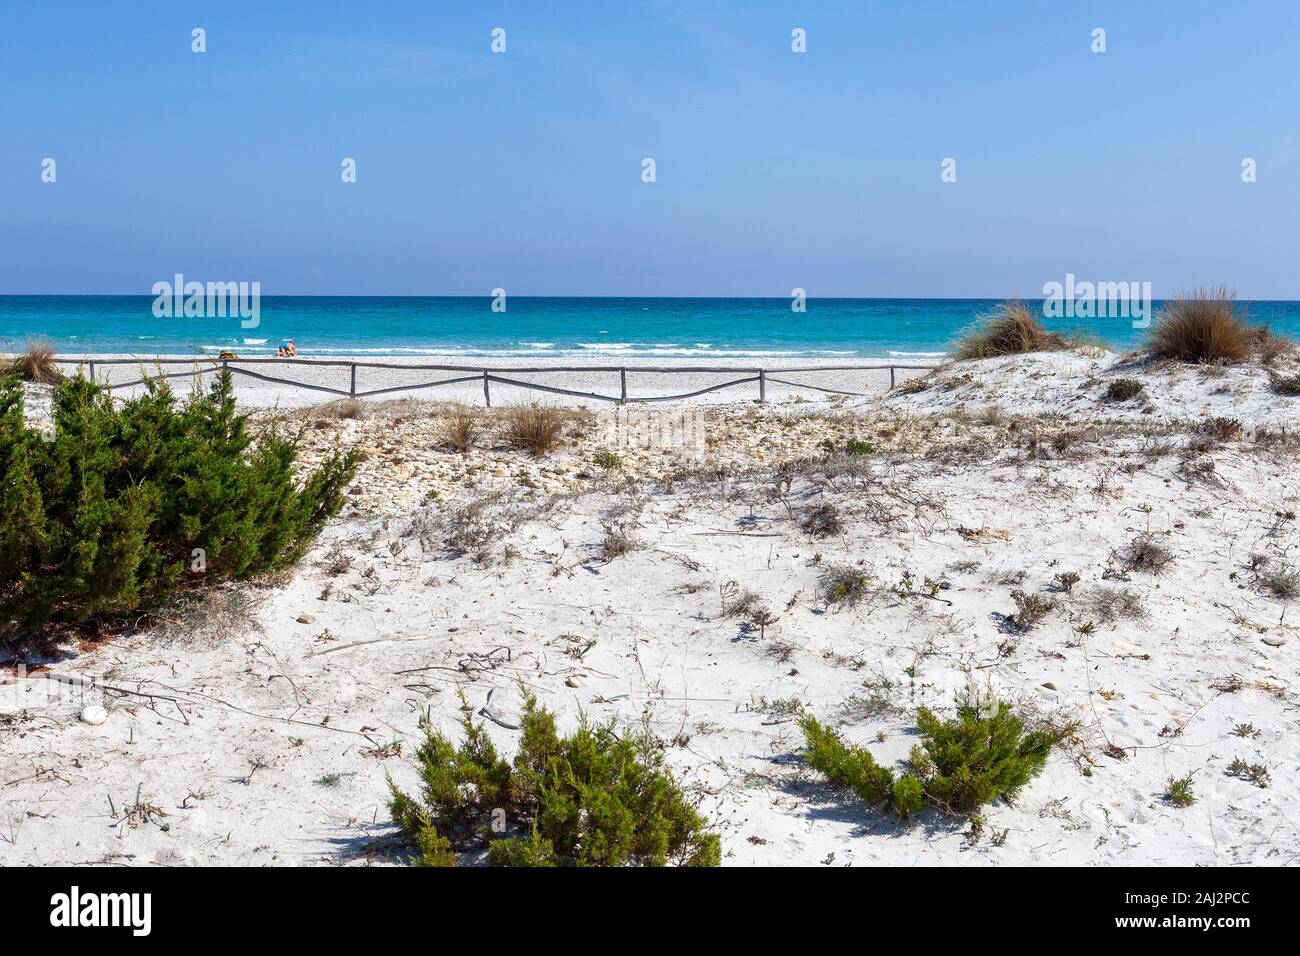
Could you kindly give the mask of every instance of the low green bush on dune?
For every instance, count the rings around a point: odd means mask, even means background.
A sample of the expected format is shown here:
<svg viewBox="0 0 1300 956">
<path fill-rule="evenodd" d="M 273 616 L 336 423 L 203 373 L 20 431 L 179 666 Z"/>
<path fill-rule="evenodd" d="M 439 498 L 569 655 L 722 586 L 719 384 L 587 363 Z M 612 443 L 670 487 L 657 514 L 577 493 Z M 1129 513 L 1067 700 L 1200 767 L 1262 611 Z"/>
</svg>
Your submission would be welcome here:
<svg viewBox="0 0 1300 956">
<path fill-rule="evenodd" d="M 390 781 L 392 818 L 419 851 L 412 862 L 433 866 L 455 866 L 460 853 L 487 850 L 488 863 L 503 866 L 660 866 L 670 863 L 689 866 L 718 866 L 721 845 L 663 765 L 662 753 L 645 735 L 617 733 L 613 724 L 593 725 L 584 717 L 572 737 L 559 736 L 553 715 L 526 694 L 520 749 L 512 763 L 500 756 L 481 726 L 467 716 L 462 720 L 465 741 L 458 746 L 426 725 L 425 739 L 416 755 L 421 792 L 411 797 Z M 504 836 L 506 826 L 519 835 Z"/>
<path fill-rule="evenodd" d="M 338 511 L 356 464 L 351 454 L 335 454 L 300 481 L 294 473 L 298 437 L 271 431 L 254 439 L 244 414 L 236 413 L 230 374 L 223 371 L 208 391 L 179 404 L 163 379 L 150 380 L 137 398 L 115 403 L 106 389 L 81 377 L 67 377 L 55 387 L 52 402 L 52 436 L 24 422 L 22 385 L 14 373 L 0 378 L 0 644 L 29 635 L 48 622 L 78 623 L 154 607 L 181 586 L 244 578 L 290 565 L 302 555 L 327 519 Z"/>
<path fill-rule="evenodd" d="M 970 813 L 999 797 L 1011 797 L 1042 770 L 1051 748 L 1073 732 L 1073 727 L 1043 727 L 1029 730 L 1006 702 L 983 697 L 972 691 L 958 699 L 955 719 L 942 720 L 927 708 L 918 707 L 915 720 L 923 740 L 911 748 L 908 771 L 900 775 L 876 762 L 869 750 L 845 743 L 835 731 L 808 714 L 801 721 L 807 747 L 806 762 L 836 786 L 846 788 L 870 805 L 887 807 L 901 818 L 911 817 L 929 805 L 950 813 Z"/>
</svg>

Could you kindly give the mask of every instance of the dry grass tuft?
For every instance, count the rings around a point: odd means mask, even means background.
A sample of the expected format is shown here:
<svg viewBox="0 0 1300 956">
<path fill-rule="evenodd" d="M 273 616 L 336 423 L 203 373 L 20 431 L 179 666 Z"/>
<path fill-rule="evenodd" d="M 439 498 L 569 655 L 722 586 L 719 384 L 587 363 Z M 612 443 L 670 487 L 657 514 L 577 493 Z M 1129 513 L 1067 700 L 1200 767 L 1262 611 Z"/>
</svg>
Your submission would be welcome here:
<svg viewBox="0 0 1300 956">
<path fill-rule="evenodd" d="M 1265 329 L 1252 328 L 1246 324 L 1235 300 L 1235 293 L 1224 287 L 1200 289 L 1177 296 L 1163 307 L 1148 337 L 1147 348 L 1154 358 L 1199 363 L 1224 362 L 1239 362 L 1247 360 L 1255 349 L 1276 338 Z M 1271 344 L 1268 351 L 1273 352 L 1277 347 Z"/>
<path fill-rule="evenodd" d="M 452 406 L 442 424 L 440 436 L 441 443 L 462 454 L 469 452 L 474 446 L 482 432 L 482 421 L 478 412 L 466 405 L 457 404 Z"/>
<path fill-rule="evenodd" d="M 719 588 L 719 596 L 721 604 L 721 612 L 724 617 L 748 617 L 754 612 L 764 606 L 763 598 L 759 593 L 732 580 L 722 584 Z"/>
<path fill-rule="evenodd" d="M 603 534 L 599 549 L 600 558 L 603 562 L 608 563 L 619 557 L 630 553 L 638 548 L 639 544 L 635 538 L 623 524 L 607 522 L 602 524 Z"/>
<path fill-rule="evenodd" d="M 799 525 L 804 532 L 815 537 L 824 537 L 841 533 L 843 529 L 843 523 L 838 510 L 831 502 L 825 502 L 806 509 L 800 514 Z"/>
<path fill-rule="evenodd" d="M 1300 374 L 1286 376 L 1274 375 L 1271 381 L 1272 386 L 1275 392 L 1281 395 L 1290 396 L 1300 396 Z"/>
<path fill-rule="evenodd" d="M 1137 536 L 1117 555 L 1127 569 L 1155 575 L 1160 575 L 1173 559 L 1172 553 L 1151 534 L 1143 533 Z"/>
<path fill-rule="evenodd" d="M 1250 327 L 1249 334 L 1251 347 L 1261 363 L 1266 366 L 1270 366 L 1280 359 L 1294 357 L 1300 349 L 1292 338 L 1274 333 L 1268 326 Z"/>
<path fill-rule="evenodd" d="M 991 315 L 983 320 L 956 343 L 953 350 L 954 357 L 959 360 L 979 359 L 999 356 L 1066 349 L 1071 344 L 1063 336 L 1045 329 L 1038 317 L 1030 308 L 1020 301 L 1007 301 L 997 306 Z"/>
<path fill-rule="evenodd" d="M 236 587 L 216 587 L 185 592 L 177 596 L 157 611 L 155 617 L 156 633 L 165 640 L 186 643 L 216 645 L 260 629 L 260 613 L 266 593 L 251 586 Z"/>
<path fill-rule="evenodd" d="M 1086 595 L 1082 605 L 1085 612 L 1108 624 L 1123 620 L 1135 621 L 1144 619 L 1148 616 L 1142 596 L 1134 589 L 1101 586 Z"/>
<path fill-rule="evenodd" d="M 312 410 L 313 417 L 318 420 L 341 420 L 345 419 L 360 420 L 367 417 L 367 407 L 363 401 L 353 398 L 342 398 L 319 406 Z"/>
<path fill-rule="evenodd" d="M 55 384 L 63 378 L 62 373 L 58 365 L 53 361 L 57 353 L 51 341 L 45 338 L 32 338 L 27 341 L 23 352 L 4 362 L 5 370 L 14 370 L 23 380 L 37 384 Z"/>
<path fill-rule="evenodd" d="M 504 438 L 511 447 L 527 450 L 537 458 L 558 448 L 562 440 L 562 434 L 567 416 L 563 409 L 538 403 L 509 405 L 503 410 Z"/>
</svg>

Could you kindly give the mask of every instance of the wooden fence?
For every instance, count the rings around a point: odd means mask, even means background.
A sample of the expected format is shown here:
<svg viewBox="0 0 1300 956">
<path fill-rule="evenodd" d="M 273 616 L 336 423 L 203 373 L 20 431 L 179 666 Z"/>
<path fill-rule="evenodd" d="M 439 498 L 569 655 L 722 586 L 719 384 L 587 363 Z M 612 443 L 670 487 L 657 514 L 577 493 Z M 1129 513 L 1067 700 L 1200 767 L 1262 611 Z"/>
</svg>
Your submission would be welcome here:
<svg viewBox="0 0 1300 956">
<path fill-rule="evenodd" d="M 763 368 L 696 366 L 571 366 L 486 368 L 460 365 L 391 363 L 299 358 L 211 359 L 162 358 L 152 359 L 54 358 L 54 362 L 85 368 L 95 381 L 97 366 L 135 365 L 141 367 L 141 376 L 126 382 L 104 383 L 110 390 L 138 386 L 153 378 L 173 379 L 199 377 L 227 369 L 234 375 L 351 398 L 360 398 L 481 381 L 485 404 L 491 407 L 491 383 L 543 392 L 614 403 L 675 401 L 726 389 L 757 383 L 759 401 L 765 403 L 768 383 L 832 394 L 856 396 L 869 394 L 793 381 L 783 376 L 823 372 L 889 370 L 890 388 L 896 386 L 896 370 L 930 370 L 930 365 L 873 364 Z M 705 374 L 736 374 L 742 377 L 689 392 L 665 395 L 628 395 L 628 372 L 638 375 Z M 506 377 L 521 374 L 563 374 L 568 373 L 606 373 L 618 376 L 618 395 L 573 390 Z M 243 367 L 250 365 L 332 367 L 349 369 L 348 390 L 279 377 Z M 358 390 L 358 369 L 389 369 L 448 373 L 452 376 L 418 383 Z M 166 373 L 162 366 L 193 365 L 190 371 Z M 146 374 L 146 366 L 158 366 L 157 374 Z"/>
</svg>

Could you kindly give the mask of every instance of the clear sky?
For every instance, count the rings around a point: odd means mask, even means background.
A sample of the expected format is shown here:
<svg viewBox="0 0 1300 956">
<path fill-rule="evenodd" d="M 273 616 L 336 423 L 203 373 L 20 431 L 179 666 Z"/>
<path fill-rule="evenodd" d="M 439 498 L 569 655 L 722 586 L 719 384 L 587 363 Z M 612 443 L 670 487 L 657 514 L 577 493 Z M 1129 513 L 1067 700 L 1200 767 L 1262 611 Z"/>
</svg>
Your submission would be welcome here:
<svg viewBox="0 0 1300 956">
<path fill-rule="evenodd" d="M 0 2 L 0 293 L 141 293 L 179 271 L 196 280 L 260 280 L 264 294 L 487 294 L 498 285 L 517 295 L 788 295 L 796 285 L 814 296 L 1034 296 L 1049 279 L 1151 280 L 1157 296 L 1196 283 L 1228 283 L 1250 298 L 1300 298 L 1300 2 L 1013 0 L 590 2 L 332 2 Z M 207 53 L 191 52 L 192 28 L 207 30 Z M 506 29 L 506 53 L 490 52 L 492 28 Z M 343 158 L 357 160 L 357 183 L 340 181 Z M 793 28 L 807 30 L 807 53 L 791 52 Z M 958 181 L 941 183 L 940 163 L 954 157 Z M 1091 52 L 1093 28 L 1106 29 L 1107 53 Z M 657 182 L 641 182 L 642 158 L 655 158 Z M 1257 161 L 1257 183 L 1241 182 L 1241 161 Z M 43 158 L 56 159 L 57 182 L 41 182 Z"/>
</svg>

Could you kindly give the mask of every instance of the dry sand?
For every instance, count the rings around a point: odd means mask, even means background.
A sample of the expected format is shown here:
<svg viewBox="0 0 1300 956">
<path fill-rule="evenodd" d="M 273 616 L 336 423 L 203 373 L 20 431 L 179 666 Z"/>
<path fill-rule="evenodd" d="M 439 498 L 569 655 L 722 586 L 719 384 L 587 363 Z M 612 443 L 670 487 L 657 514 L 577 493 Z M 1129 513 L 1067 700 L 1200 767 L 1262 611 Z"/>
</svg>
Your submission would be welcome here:
<svg viewBox="0 0 1300 956">
<path fill-rule="evenodd" d="M 334 522 L 306 562 L 285 582 L 219 592 L 204 615 L 68 653 L 35 678 L 1 688 L 0 859 L 7 863 L 290 864 L 401 862 L 405 850 L 386 821 L 386 774 L 409 786 L 421 715 L 454 733 L 462 693 L 505 753 L 513 752 L 520 680 L 571 728 L 581 712 L 647 726 L 723 840 L 724 865 L 1283 864 L 1295 861 L 1300 819 L 1296 606 L 1269 583 L 1300 564 L 1300 467 L 1292 428 L 1300 401 L 1272 393 L 1265 371 L 1131 368 L 1115 357 L 1065 354 L 948 366 L 911 390 L 863 400 L 718 407 L 708 419 L 707 462 L 729 454 L 729 469 L 696 469 L 652 485 L 652 461 L 549 494 L 511 451 L 483 450 L 485 467 L 405 500 L 383 495 Z M 1079 721 L 1079 730 L 1013 802 L 988 806 L 981 827 L 934 813 L 904 825 L 831 790 L 802 764 L 796 714 L 810 710 L 889 763 L 906 758 L 917 702 L 949 713 L 955 693 L 972 684 L 993 690 L 1030 715 Z M 76 694 L 47 699 L 48 675 L 101 680 L 105 723 L 83 723 Z M 752 589 L 780 619 L 762 635 L 722 609 L 735 588 Z M 828 604 L 823 576 L 837 565 L 863 572 L 871 584 L 857 605 Z M 1008 622 L 1018 590 L 1056 603 L 1040 625 L 1021 631 Z M 387 425 L 325 417 L 317 435 L 380 442 Z M 869 438 L 880 450 L 858 459 L 820 455 L 821 434 Z M 1159 574 L 1129 565 L 1128 546 L 1147 535 L 1171 555 Z M 454 550 L 454 517 L 475 501 L 485 540 Z M 1105 380 L 1119 374 L 1143 380 L 1146 395 L 1123 404 L 1103 400 Z M 548 466 L 587 471 L 594 442 L 578 438 Z M 804 530 L 811 508 L 833 506 L 843 528 L 823 537 Z M 1191 774 L 1197 802 L 1177 808 L 1162 797 L 1169 778 Z M 638 546 L 608 559 L 601 540 L 620 526 Z M 1269 769 L 1265 787 L 1229 772 L 1234 757 Z M 405 455 L 460 458 L 407 439 Z M 402 480 L 434 488 L 434 465 Z M 1068 591 L 1057 575 L 1079 574 Z"/>
<path fill-rule="evenodd" d="M 498 370 L 503 377 L 580 392 L 616 397 L 621 395 L 620 368 L 626 368 L 629 399 L 687 393 L 755 376 L 755 361 L 721 357 L 699 362 L 666 363 L 661 358 L 628 358 L 619 363 L 556 358 L 519 359 L 487 357 L 448 364 Z M 773 375 L 813 387 L 800 393 L 815 396 L 815 388 L 834 389 L 849 394 L 876 395 L 889 386 L 888 359 L 857 362 L 797 361 L 770 363 L 773 369 L 812 369 L 825 366 L 860 366 L 855 370 L 830 372 L 818 371 Z M 398 358 L 376 360 L 373 356 L 329 359 L 333 362 L 378 363 L 396 367 L 362 367 L 357 370 L 356 392 L 362 392 L 460 378 L 473 372 L 426 370 L 401 367 L 436 363 Z M 351 387 L 351 371 L 345 364 L 327 365 L 316 359 L 303 359 L 301 364 L 291 361 L 231 363 L 233 368 L 347 392 Z M 216 367 L 214 359 L 189 356 L 115 356 L 96 356 L 96 379 L 109 383 L 124 383 L 158 371 L 157 357 L 185 364 L 163 366 L 165 372 L 177 374 Z M 245 405 L 299 407 L 338 397 L 322 392 L 284 386 L 236 374 L 237 395 Z M 482 404 L 484 399 L 481 379 L 426 389 L 383 394 L 379 400 L 401 397 Z M 542 400 L 561 405 L 603 404 L 578 397 L 555 395 L 494 382 L 489 385 L 493 404 Z M 689 399 L 695 403 L 728 403 L 759 398 L 759 384 L 752 381 Z M 779 402 L 801 391 L 774 381 L 767 386 L 767 399 Z M 913 371 L 898 370 L 897 381 L 916 374 L 915 367 L 937 364 L 923 360 L 907 360 Z M 544 371 L 556 367 L 595 366 L 605 371 L 565 372 Z M 709 366 L 737 370 L 723 373 L 695 371 Z M 132 360 L 128 365 L 106 365 L 104 359 Z M 505 372 L 513 368 L 541 369 L 535 372 Z M 671 368 L 669 374 L 637 370 Z M 189 380 L 180 380 L 178 390 L 187 389 Z"/>
</svg>

